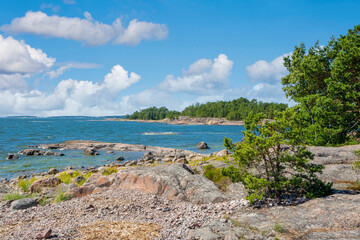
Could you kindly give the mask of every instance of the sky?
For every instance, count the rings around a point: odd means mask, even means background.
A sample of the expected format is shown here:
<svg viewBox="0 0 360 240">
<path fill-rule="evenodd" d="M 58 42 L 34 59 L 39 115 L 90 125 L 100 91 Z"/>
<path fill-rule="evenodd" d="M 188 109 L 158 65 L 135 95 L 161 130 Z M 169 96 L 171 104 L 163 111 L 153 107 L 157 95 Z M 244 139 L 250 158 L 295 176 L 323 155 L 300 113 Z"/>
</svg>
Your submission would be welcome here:
<svg viewBox="0 0 360 240">
<path fill-rule="evenodd" d="M 0 116 L 111 116 L 128 114 L 140 109 L 153 106 L 164 106 L 172 110 L 181 110 L 192 104 L 223 100 L 231 100 L 243 97 L 260 101 L 289 103 L 282 90 L 281 79 L 287 72 L 283 65 L 283 57 L 291 55 L 293 48 L 303 42 L 308 48 L 317 41 L 324 46 L 332 36 L 337 37 L 360 23 L 360 1 L 333 0 L 294 1 L 184 0 L 146 0 L 142 1 L 120 0 L 97 1 L 93 0 L 26 0 L 0 1 Z"/>
</svg>

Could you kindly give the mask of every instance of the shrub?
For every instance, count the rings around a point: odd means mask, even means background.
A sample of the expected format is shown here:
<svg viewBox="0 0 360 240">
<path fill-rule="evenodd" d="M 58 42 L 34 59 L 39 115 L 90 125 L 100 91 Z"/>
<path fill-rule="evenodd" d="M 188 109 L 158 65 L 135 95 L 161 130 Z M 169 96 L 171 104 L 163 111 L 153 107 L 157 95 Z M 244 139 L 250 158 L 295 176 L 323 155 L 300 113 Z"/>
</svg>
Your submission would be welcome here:
<svg viewBox="0 0 360 240">
<path fill-rule="evenodd" d="M 66 184 L 70 184 L 72 180 L 72 176 L 68 173 L 66 172 L 62 172 L 64 173 L 60 173 L 59 177 L 58 177 L 62 182 Z"/>
<path fill-rule="evenodd" d="M 281 201 L 285 194 L 294 194 L 298 196 L 306 196 L 312 198 L 324 196 L 330 194 L 332 185 L 331 183 L 324 183 L 317 178 L 316 174 L 322 172 L 323 166 L 315 164 L 309 163 L 309 160 L 313 159 L 313 154 L 302 145 L 301 128 L 292 109 L 289 109 L 278 114 L 274 121 L 264 121 L 264 116 L 260 114 L 256 115 L 250 113 L 245 122 L 245 128 L 243 141 L 236 145 L 232 143 L 231 139 L 225 138 L 224 143 L 228 150 L 234 151 L 234 161 L 231 166 L 223 170 L 223 174 L 228 176 L 233 180 L 242 182 L 247 190 L 249 194 L 247 198 L 251 203 L 264 198 L 269 198 L 276 199 L 277 203 Z"/>
<path fill-rule="evenodd" d="M 114 173 L 117 173 L 118 171 L 117 167 L 111 167 L 107 168 L 104 172 L 103 170 L 102 175 L 110 175 Z"/>
<path fill-rule="evenodd" d="M 32 178 L 28 179 L 23 179 L 18 181 L 18 186 L 20 187 L 23 192 L 27 192 L 29 191 L 31 186 L 34 181 L 39 180 L 36 178 Z"/>
<path fill-rule="evenodd" d="M 219 168 L 215 168 L 213 165 L 209 164 L 204 167 L 204 176 L 215 183 L 219 188 L 224 190 L 230 183 L 231 185 L 231 181 L 229 177 L 222 175 L 222 170 Z"/>
</svg>

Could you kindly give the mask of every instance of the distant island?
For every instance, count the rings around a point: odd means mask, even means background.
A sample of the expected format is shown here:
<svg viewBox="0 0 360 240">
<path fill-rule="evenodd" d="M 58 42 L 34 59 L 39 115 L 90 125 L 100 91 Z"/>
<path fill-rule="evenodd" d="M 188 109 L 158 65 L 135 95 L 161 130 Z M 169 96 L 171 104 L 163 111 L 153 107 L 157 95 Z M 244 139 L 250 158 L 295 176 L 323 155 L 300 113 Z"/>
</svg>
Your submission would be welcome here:
<svg viewBox="0 0 360 240">
<path fill-rule="evenodd" d="M 167 109 L 166 107 L 152 107 L 137 111 L 130 115 L 126 115 L 124 119 L 116 119 L 110 118 L 106 120 L 129 121 L 154 122 L 162 122 L 170 124 L 212 125 L 243 125 L 245 120 L 251 111 L 255 114 L 262 113 L 269 119 L 272 119 L 278 111 L 283 111 L 287 109 L 289 105 L 282 103 L 270 103 L 254 100 L 249 100 L 245 98 L 241 98 L 230 101 L 224 101 L 210 102 L 203 104 L 197 104 L 186 107 L 182 112 Z"/>
</svg>

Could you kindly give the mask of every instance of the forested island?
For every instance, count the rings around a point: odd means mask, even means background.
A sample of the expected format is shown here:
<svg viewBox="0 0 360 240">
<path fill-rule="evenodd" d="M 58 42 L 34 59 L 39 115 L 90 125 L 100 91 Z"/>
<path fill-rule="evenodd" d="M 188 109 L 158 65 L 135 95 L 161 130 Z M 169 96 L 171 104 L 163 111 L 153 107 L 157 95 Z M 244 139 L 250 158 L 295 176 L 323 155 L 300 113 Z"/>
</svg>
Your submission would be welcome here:
<svg viewBox="0 0 360 240">
<path fill-rule="evenodd" d="M 198 103 L 194 105 L 187 107 L 181 112 L 169 110 L 164 107 L 156 108 L 158 107 L 152 107 L 137 111 L 130 115 L 125 116 L 126 119 L 137 120 L 161 120 L 167 118 L 172 119 L 176 118 L 180 116 L 187 116 L 193 118 L 225 118 L 231 121 L 238 120 L 242 120 L 246 119 L 250 112 L 256 113 L 256 114 L 260 113 L 265 114 L 266 118 L 272 119 L 275 115 L 276 112 L 281 112 L 288 108 L 288 105 L 283 103 L 270 103 L 258 101 L 254 99 L 253 100 L 249 100 L 245 98 L 240 98 L 235 100 L 229 101 L 224 101 L 210 102 L 203 104 Z"/>
</svg>

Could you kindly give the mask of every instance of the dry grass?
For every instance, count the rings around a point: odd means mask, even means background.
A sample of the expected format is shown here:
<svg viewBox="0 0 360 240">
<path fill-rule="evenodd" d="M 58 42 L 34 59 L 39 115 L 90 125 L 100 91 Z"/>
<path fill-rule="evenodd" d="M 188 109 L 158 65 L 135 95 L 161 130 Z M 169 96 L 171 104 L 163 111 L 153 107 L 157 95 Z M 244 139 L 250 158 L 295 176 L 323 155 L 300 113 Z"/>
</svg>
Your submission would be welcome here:
<svg viewBox="0 0 360 240">
<path fill-rule="evenodd" d="M 99 221 L 97 222 L 91 223 L 85 226 L 80 227 L 79 232 L 80 230 L 81 238 L 79 239 L 87 240 L 106 239 L 113 240 L 117 239 L 126 240 L 146 240 L 157 239 L 160 237 L 159 233 L 161 226 L 157 224 L 153 223 L 146 223 L 124 222 L 117 222 Z"/>
</svg>

